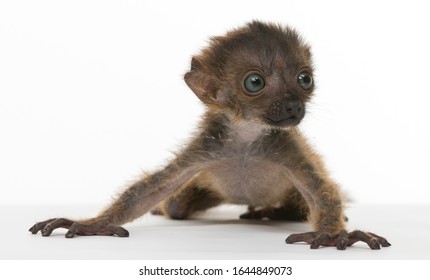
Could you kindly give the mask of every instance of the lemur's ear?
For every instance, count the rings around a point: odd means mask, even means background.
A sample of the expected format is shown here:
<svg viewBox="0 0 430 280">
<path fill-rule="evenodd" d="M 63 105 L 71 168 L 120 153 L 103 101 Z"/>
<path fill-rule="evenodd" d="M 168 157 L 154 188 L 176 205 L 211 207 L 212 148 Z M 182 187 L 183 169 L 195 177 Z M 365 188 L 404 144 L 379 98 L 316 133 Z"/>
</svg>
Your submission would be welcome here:
<svg viewBox="0 0 430 280">
<path fill-rule="evenodd" d="M 190 71 L 185 74 L 184 79 L 187 84 L 196 95 L 203 103 L 208 104 L 217 104 L 220 102 L 220 98 L 222 94 L 220 90 L 221 86 L 220 83 L 213 73 L 204 65 L 201 58 L 195 56 L 192 58 Z"/>
</svg>

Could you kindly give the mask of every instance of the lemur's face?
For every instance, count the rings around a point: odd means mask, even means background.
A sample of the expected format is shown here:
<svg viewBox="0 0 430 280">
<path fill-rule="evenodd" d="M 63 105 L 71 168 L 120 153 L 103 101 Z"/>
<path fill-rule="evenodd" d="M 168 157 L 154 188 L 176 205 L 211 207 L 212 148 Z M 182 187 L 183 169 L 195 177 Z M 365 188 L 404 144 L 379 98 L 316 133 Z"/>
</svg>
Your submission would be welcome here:
<svg viewBox="0 0 430 280">
<path fill-rule="evenodd" d="M 299 124 L 305 114 L 305 104 L 311 97 L 314 87 L 313 72 L 310 49 L 300 38 L 294 30 L 273 25 L 268 25 L 257 22 L 253 22 L 245 27 L 228 33 L 224 37 L 213 37 L 211 46 L 199 56 L 194 57 L 191 71 L 186 74 L 185 79 L 187 83 L 205 104 L 212 106 L 220 106 L 235 113 L 239 118 L 272 126 L 285 127 Z"/>
</svg>

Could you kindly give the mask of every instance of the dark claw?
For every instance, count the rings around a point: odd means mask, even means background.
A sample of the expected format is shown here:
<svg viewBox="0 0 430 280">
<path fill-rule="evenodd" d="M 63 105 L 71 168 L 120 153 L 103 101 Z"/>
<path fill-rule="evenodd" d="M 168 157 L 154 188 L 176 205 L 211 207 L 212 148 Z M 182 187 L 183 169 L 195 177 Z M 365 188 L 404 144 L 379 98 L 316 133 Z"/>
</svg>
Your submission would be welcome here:
<svg viewBox="0 0 430 280">
<path fill-rule="evenodd" d="M 315 238 L 311 244 L 311 249 L 317 249 L 322 245 L 326 243 L 330 238 L 330 235 L 327 233 L 322 233 L 316 238 Z"/>
<path fill-rule="evenodd" d="M 53 228 L 48 224 L 49 225 L 45 226 L 45 228 L 41 231 L 42 235 L 43 236 L 45 237 L 50 236 L 53 230 Z"/>
<path fill-rule="evenodd" d="M 79 230 L 81 226 L 77 223 L 73 223 L 70 227 L 66 234 L 65 235 L 66 238 L 71 238 L 75 237 L 76 234 Z"/>
<path fill-rule="evenodd" d="M 345 250 L 348 244 L 348 235 L 346 231 L 344 230 L 342 230 L 339 234 L 339 235 L 336 246 L 338 250 Z"/>
<path fill-rule="evenodd" d="M 36 230 L 36 225 L 34 225 L 28 230 L 33 234 L 37 234 L 38 230 Z"/>
<path fill-rule="evenodd" d="M 54 219 L 50 219 L 43 222 L 39 222 L 32 226 L 29 230 L 32 234 L 37 234 L 37 232 L 38 232 L 45 228 L 46 225 L 56 220 L 55 217 Z"/>
<path fill-rule="evenodd" d="M 129 232 L 125 229 L 121 228 L 120 230 L 116 232 L 116 235 L 120 237 L 129 237 Z"/>
<path fill-rule="evenodd" d="M 60 219 L 55 219 L 48 223 L 43 222 L 47 225 L 42 229 L 42 236 L 50 236 L 55 229 L 60 228 L 69 228 L 70 226 L 73 222 L 70 220 L 62 218 L 58 218 Z"/>
<path fill-rule="evenodd" d="M 388 247 L 392 245 L 384 238 L 373 233 L 371 233 L 369 232 L 368 234 L 373 237 L 376 238 L 379 243 L 382 247 Z"/>
<path fill-rule="evenodd" d="M 338 240 L 337 246 L 336 246 L 338 250 L 345 250 L 347 246 L 347 244 L 348 244 L 346 240 L 340 240 L 339 242 Z"/>
<path fill-rule="evenodd" d="M 65 235 L 66 238 L 73 238 L 76 234 L 76 232 L 68 230 L 68 231 Z"/>
<path fill-rule="evenodd" d="M 379 250 L 381 246 L 379 245 L 387 245 L 382 247 L 387 247 L 390 245 L 386 239 L 377 235 L 372 233 L 368 233 L 361 231 L 356 230 L 356 231 L 351 232 L 349 235 L 349 245 L 351 245 L 358 241 L 362 241 L 366 243 L 367 243 L 370 248 L 375 250 Z"/>
<path fill-rule="evenodd" d="M 379 250 L 381 249 L 379 244 L 377 240 L 374 239 L 369 242 L 369 247 L 373 250 Z"/>
<path fill-rule="evenodd" d="M 114 234 L 118 236 L 119 237 L 129 237 L 129 232 L 125 229 L 119 226 L 109 225 L 107 227 L 108 231 L 109 230 Z"/>
<path fill-rule="evenodd" d="M 312 243 L 310 247 L 312 249 L 317 249 L 321 246 L 320 245 L 317 241 L 316 241 L 312 242 Z"/>
<path fill-rule="evenodd" d="M 287 237 L 285 241 L 287 244 L 292 244 L 296 242 L 294 241 L 292 236 L 292 235 L 291 235 Z"/>
</svg>

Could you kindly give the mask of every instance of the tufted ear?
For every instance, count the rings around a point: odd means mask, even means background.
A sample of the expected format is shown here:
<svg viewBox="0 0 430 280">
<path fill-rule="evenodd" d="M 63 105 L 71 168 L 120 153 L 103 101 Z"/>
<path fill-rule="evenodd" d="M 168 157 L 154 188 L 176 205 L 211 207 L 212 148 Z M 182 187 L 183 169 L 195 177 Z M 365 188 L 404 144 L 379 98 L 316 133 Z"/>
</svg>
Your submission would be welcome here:
<svg viewBox="0 0 430 280">
<path fill-rule="evenodd" d="M 185 74 L 184 79 L 186 83 L 201 101 L 206 104 L 218 104 L 220 96 L 220 84 L 217 78 L 206 68 L 198 57 L 193 57 L 191 63 L 191 67 L 190 71 Z"/>
</svg>

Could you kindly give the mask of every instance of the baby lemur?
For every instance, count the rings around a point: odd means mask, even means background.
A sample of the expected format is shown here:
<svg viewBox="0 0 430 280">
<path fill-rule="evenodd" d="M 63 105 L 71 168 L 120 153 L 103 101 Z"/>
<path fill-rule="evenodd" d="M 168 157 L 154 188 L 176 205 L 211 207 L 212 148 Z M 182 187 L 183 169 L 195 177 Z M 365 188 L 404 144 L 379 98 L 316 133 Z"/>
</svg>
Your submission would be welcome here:
<svg viewBox="0 0 430 280">
<path fill-rule="evenodd" d="M 34 235 L 41 230 L 42 236 L 49 236 L 56 228 L 67 228 L 66 238 L 71 238 L 77 235 L 114 235 L 128 238 L 129 232 L 120 226 L 143 215 L 152 209 L 154 213 L 162 214 L 174 219 L 185 219 L 200 211 L 225 203 L 249 205 L 248 212 L 240 216 L 244 219 L 279 219 L 311 222 L 314 231 L 290 235 L 285 243 L 306 242 L 314 249 L 323 246 L 336 246 L 340 251 L 360 240 L 366 242 L 371 249 L 390 246 L 387 240 L 370 232 L 354 231 L 349 233 L 345 230 L 344 203 L 337 184 L 329 176 L 320 158 L 309 145 L 297 127 L 305 115 L 306 104 L 311 98 L 314 88 L 313 70 L 310 48 L 292 28 L 254 21 L 244 26 L 229 32 L 225 36 L 213 37 L 208 47 L 192 58 L 190 71 L 185 74 L 185 82 L 207 108 L 198 132 L 189 143 L 165 168 L 144 177 L 133 184 L 126 190 L 108 207 L 95 218 L 76 221 L 64 218 L 56 218 L 34 224 L 30 230 Z"/>
</svg>

